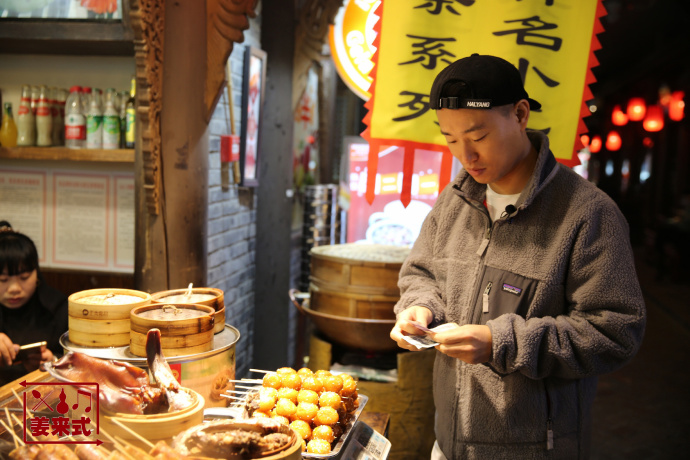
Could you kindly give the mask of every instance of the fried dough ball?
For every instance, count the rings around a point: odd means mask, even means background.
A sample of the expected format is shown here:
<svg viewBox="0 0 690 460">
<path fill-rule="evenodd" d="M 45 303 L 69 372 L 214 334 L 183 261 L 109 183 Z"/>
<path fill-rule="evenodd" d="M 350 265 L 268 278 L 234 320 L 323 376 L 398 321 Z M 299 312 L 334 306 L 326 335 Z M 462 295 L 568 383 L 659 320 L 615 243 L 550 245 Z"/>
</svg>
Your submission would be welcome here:
<svg viewBox="0 0 690 460">
<path fill-rule="evenodd" d="M 313 374 L 317 377 L 322 378 L 326 376 L 330 376 L 331 375 L 330 371 L 324 370 L 318 370 Z"/>
<path fill-rule="evenodd" d="M 323 377 L 324 390 L 326 391 L 338 393 L 342 390 L 344 382 L 340 376 L 331 375 Z"/>
<path fill-rule="evenodd" d="M 300 390 L 302 384 L 302 380 L 300 376 L 295 373 L 291 374 L 281 374 L 281 383 L 282 387 L 290 388 L 296 390 Z"/>
<path fill-rule="evenodd" d="M 295 374 L 296 372 L 293 368 L 289 367 L 283 367 L 278 369 L 277 369 L 276 373 L 280 375 L 291 374 Z"/>
<path fill-rule="evenodd" d="M 277 397 L 267 394 L 260 394 L 259 399 L 259 410 L 265 412 L 271 411 L 274 407 L 277 401 Z"/>
<path fill-rule="evenodd" d="M 336 409 L 326 406 L 328 407 L 321 407 L 318 411 L 313 421 L 316 426 L 323 425 L 331 425 L 337 423 L 339 419 Z"/>
<path fill-rule="evenodd" d="M 343 386 L 339 394 L 343 397 L 351 397 L 356 393 L 357 387 L 356 381 L 353 379 L 348 379 L 343 381 Z"/>
<path fill-rule="evenodd" d="M 319 397 L 319 407 L 331 407 L 337 410 L 341 407 L 342 403 L 341 398 L 336 392 L 330 391 L 324 391 Z"/>
<path fill-rule="evenodd" d="M 303 379 L 306 377 L 315 375 L 314 374 L 312 370 L 311 372 L 311 369 L 304 367 L 297 371 L 297 374 Z"/>
<path fill-rule="evenodd" d="M 307 422 L 311 422 L 315 417 L 319 411 L 319 407 L 313 403 L 303 402 L 298 404 L 293 418 Z"/>
<path fill-rule="evenodd" d="M 261 397 L 265 397 L 265 396 L 277 398 L 277 389 L 270 387 L 261 387 L 259 390 L 259 396 Z"/>
<path fill-rule="evenodd" d="M 268 373 L 262 378 L 263 387 L 273 388 L 277 390 L 282 386 L 281 378 L 278 374 L 274 373 Z"/>
<path fill-rule="evenodd" d="M 291 388 L 285 387 L 283 387 L 278 390 L 277 395 L 277 399 L 287 399 L 291 400 L 294 404 L 297 404 L 298 400 L 297 401 L 298 391 Z"/>
<path fill-rule="evenodd" d="M 284 425 L 289 426 L 290 422 L 290 421 L 287 417 L 280 415 L 273 415 L 271 418 L 279 422 Z"/>
<path fill-rule="evenodd" d="M 311 377 L 306 377 L 302 382 L 302 389 L 311 390 L 317 393 L 321 393 L 323 390 L 323 383 L 321 379 L 315 376 Z"/>
<path fill-rule="evenodd" d="M 307 443 L 307 452 L 317 454 L 326 454 L 331 452 L 331 447 L 330 443 L 324 440 L 320 439 L 313 439 Z"/>
<path fill-rule="evenodd" d="M 295 404 L 289 399 L 282 398 L 277 401 L 275 409 L 275 414 L 290 418 L 295 414 L 297 408 Z"/>
<path fill-rule="evenodd" d="M 312 430 L 310 425 L 308 422 L 301 420 L 295 420 L 289 424 L 289 427 L 293 429 L 303 440 L 308 440 L 311 438 Z"/>
<path fill-rule="evenodd" d="M 297 399 L 298 403 L 306 402 L 309 403 L 317 404 L 319 400 L 319 395 L 315 391 L 303 389 L 298 392 Z"/>
<path fill-rule="evenodd" d="M 321 425 L 314 428 L 312 432 L 312 439 L 320 439 L 332 443 L 335 438 L 333 430 L 330 426 L 326 425 Z"/>
<path fill-rule="evenodd" d="M 269 418 L 269 413 L 267 412 L 262 411 L 258 410 L 256 410 L 252 413 L 252 417 L 257 418 Z"/>
</svg>

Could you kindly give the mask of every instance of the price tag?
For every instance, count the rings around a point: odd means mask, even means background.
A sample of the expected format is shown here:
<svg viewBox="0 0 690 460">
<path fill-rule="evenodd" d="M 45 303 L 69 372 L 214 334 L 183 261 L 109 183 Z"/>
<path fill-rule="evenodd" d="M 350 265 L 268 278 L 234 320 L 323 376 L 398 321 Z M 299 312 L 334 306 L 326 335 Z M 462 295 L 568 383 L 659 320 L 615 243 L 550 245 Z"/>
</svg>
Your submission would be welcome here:
<svg viewBox="0 0 690 460">
<path fill-rule="evenodd" d="M 365 423 L 358 421 L 354 427 L 347 444 L 343 452 L 339 457 L 340 459 L 357 460 L 382 460 L 387 459 L 390 450 L 391 444 L 387 439 Z"/>
</svg>

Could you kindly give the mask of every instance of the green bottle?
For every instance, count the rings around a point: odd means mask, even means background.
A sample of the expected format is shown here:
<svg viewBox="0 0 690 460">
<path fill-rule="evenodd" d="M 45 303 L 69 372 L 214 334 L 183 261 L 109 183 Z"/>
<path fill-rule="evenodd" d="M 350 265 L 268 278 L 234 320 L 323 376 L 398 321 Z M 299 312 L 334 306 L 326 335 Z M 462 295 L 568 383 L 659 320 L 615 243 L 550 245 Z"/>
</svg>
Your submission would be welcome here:
<svg viewBox="0 0 690 460">
<path fill-rule="evenodd" d="M 131 87 L 129 97 L 126 106 L 126 120 L 125 143 L 125 148 L 132 149 L 135 147 L 136 130 L 135 120 L 136 121 L 135 97 L 136 93 L 136 80 L 134 75 L 131 80 Z"/>
</svg>

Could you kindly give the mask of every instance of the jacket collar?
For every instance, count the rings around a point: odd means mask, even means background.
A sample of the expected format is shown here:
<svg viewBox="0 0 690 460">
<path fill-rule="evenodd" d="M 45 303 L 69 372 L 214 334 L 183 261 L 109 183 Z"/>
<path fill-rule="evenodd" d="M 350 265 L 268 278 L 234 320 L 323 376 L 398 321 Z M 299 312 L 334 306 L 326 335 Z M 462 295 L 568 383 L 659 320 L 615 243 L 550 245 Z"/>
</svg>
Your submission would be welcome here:
<svg viewBox="0 0 690 460">
<path fill-rule="evenodd" d="M 542 189 L 551 181 L 558 169 L 559 165 L 549 148 L 549 141 L 547 136 L 540 131 L 528 129 L 527 134 L 529 139 L 538 152 L 538 157 L 531 177 L 522 192 L 516 204 L 517 209 L 523 209 L 530 204 Z M 467 171 L 463 169 L 457 176 L 452 185 L 455 193 L 464 198 L 478 202 L 483 202 L 486 195 L 486 185 L 476 182 Z"/>
</svg>

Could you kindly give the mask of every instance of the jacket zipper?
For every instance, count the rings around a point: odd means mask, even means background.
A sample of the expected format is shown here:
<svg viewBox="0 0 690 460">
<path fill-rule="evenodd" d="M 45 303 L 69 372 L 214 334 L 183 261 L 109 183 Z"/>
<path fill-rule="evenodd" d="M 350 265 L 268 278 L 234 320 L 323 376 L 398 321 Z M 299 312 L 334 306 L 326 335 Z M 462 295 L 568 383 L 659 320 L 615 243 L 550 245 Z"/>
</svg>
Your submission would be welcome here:
<svg viewBox="0 0 690 460">
<path fill-rule="evenodd" d="M 554 450 L 554 436 L 552 424 L 551 409 L 551 401 L 550 396 L 547 385 L 546 379 L 543 380 L 544 385 L 544 389 L 546 398 L 547 422 L 547 441 L 546 450 Z"/>
</svg>

